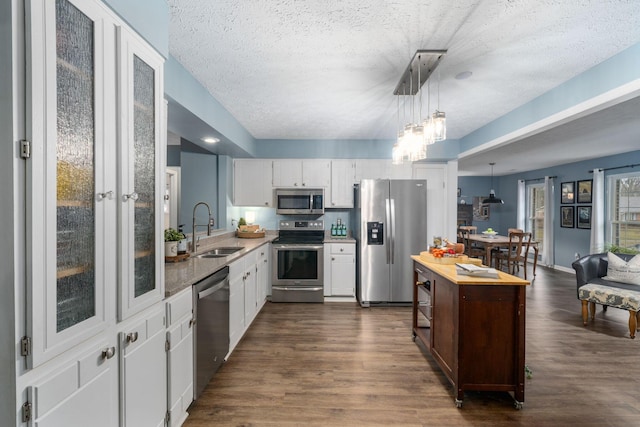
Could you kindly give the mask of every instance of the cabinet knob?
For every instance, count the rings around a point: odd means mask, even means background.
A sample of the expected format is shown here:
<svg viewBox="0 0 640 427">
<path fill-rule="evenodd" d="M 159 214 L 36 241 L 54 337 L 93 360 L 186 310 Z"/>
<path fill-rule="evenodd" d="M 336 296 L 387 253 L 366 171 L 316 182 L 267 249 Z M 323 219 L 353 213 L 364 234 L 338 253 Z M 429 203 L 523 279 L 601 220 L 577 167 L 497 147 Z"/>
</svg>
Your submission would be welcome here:
<svg viewBox="0 0 640 427">
<path fill-rule="evenodd" d="M 129 343 L 133 343 L 137 341 L 138 337 L 138 332 L 131 332 L 133 333 L 128 333 L 126 336 L 126 341 Z"/>
<path fill-rule="evenodd" d="M 194 325 L 196 324 L 196 320 L 197 319 L 193 318 L 191 320 L 190 318 L 189 324 L 189 328 L 190 328 Z"/>
<path fill-rule="evenodd" d="M 344 250 L 344 248 L 340 248 L 340 252 L 343 252 Z"/>
<path fill-rule="evenodd" d="M 108 347 L 110 348 L 103 349 L 101 354 L 102 358 L 103 359 L 108 360 L 106 359 L 110 359 L 115 355 L 116 349 L 115 351 L 115 347 Z"/>
<path fill-rule="evenodd" d="M 335 257 L 332 257 L 331 260 L 334 261 L 335 261 Z"/>
<path fill-rule="evenodd" d="M 133 192 L 129 194 L 123 194 L 122 199 L 123 197 L 123 201 L 133 200 L 134 201 L 138 200 L 139 196 L 137 192 Z"/>
<path fill-rule="evenodd" d="M 267 206 L 270 204 L 267 202 L 264 203 L 266 207 Z"/>
<path fill-rule="evenodd" d="M 108 192 L 98 193 L 96 194 L 97 201 L 101 201 L 107 198 L 110 200 L 114 199 L 113 198 L 113 191 L 106 191 Z"/>
</svg>

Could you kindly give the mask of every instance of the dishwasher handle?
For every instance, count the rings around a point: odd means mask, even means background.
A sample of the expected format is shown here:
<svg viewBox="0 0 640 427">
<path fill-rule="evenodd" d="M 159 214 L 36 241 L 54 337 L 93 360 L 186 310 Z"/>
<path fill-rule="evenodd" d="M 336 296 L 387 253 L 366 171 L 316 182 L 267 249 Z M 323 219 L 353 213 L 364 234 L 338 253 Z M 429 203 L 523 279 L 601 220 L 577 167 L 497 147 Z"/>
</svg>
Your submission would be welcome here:
<svg viewBox="0 0 640 427">
<path fill-rule="evenodd" d="M 225 286 L 226 279 L 223 279 L 223 281 L 219 282 L 213 286 L 205 289 L 199 292 L 198 293 L 198 299 L 201 299 L 206 297 L 214 293 Z"/>
<path fill-rule="evenodd" d="M 196 301 L 209 295 L 219 289 L 228 280 L 230 268 L 226 266 L 209 276 L 193 285 L 193 293 L 194 307 L 196 302 Z"/>
</svg>

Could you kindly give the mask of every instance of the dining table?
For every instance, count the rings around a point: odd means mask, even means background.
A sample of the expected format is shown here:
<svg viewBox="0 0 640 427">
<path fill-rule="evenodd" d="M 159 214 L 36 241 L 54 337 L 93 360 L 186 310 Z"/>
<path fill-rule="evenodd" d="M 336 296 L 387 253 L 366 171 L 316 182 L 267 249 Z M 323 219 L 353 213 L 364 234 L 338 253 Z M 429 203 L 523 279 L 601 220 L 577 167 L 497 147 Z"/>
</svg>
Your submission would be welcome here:
<svg viewBox="0 0 640 427">
<path fill-rule="evenodd" d="M 485 262 L 488 266 L 492 265 L 492 248 L 508 247 L 510 240 L 508 236 L 501 235 L 497 234 L 490 235 L 486 234 L 469 234 L 467 237 L 469 244 L 473 244 L 477 245 L 484 247 L 485 251 Z"/>
<path fill-rule="evenodd" d="M 485 248 L 485 259 L 486 265 L 491 266 L 492 264 L 492 248 L 508 247 L 510 240 L 508 236 L 496 234 L 494 235 L 484 234 L 469 234 L 468 236 L 469 244 L 475 243 L 481 245 Z M 537 265 L 538 253 L 538 244 L 534 241 L 530 241 L 530 248 L 534 249 L 533 272 L 535 277 L 535 270 Z"/>
</svg>

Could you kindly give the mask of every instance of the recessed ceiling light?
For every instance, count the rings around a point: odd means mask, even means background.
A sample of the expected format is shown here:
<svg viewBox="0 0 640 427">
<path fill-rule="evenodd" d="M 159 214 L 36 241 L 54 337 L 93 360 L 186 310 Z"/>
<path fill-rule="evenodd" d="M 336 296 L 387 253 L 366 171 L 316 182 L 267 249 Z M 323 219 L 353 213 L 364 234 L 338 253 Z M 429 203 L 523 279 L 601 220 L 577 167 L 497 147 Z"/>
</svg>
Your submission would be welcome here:
<svg viewBox="0 0 640 427">
<path fill-rule="evenodd" d="M 455 76 L 455 79 L 459 80 L 463 80 L 469 78 L 473 73 L 470 71 L 463 71 Z"/>
<path fill-rule="evenodd" d="M 219 142 L 220 140 L 219 138 L 211 137 L 204 137 L 206 138 L 201 138 L 204 142 L 212 144 Z"/>
</svg>

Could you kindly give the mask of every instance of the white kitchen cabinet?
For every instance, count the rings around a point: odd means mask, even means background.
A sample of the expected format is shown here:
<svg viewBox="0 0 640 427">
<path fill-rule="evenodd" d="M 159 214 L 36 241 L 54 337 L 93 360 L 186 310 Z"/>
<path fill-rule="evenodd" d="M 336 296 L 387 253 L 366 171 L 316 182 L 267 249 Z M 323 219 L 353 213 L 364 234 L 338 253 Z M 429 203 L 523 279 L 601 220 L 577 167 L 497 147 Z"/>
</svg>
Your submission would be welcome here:
<svg viewBox="0 0 640 427">
<path fill-rule="evenodd" d="M 231 353 L 253 321 L 264 304 L 264 299 L 261 295 L 266 291 L 261 291 L 258 285 L 259 280 L 266 280 L 261 277 L 262 268 L 257 264 L 264 265 L 265 256 L 268 257 L 269 244 L 260 247 L 237 260 L 230 265 L 230 272 L 229 276 L 230 284 L 230 344 L 229 355 Z M 268 270 L 268 258 L 267 258 L 267 272 Z"/>
<path fill-rule="evenodd" d="M 160 301 L 164 295 L 164 261 L 161 256 L 163 248 L 162 229 L 162 210 L 164 170 L 165 135 L 160 134 L 163 103 L 163 59 L 144 42 L 123 26 L 117 26 L 118 63 L 119 67 L 118 85 L 119 91 L 118 119 L 120 133 L 118 146 L 119 174 L 118 194 L 120 275 L 119 300 L 119 320 L 123 319 Z"/>
<path fill-rule="evenodd" d="M 268 294 L 270 296 L 270 258 L 271 244 L 266 244 L 257 249 L 257 263 L 256 261 L 257 271 L 256 275 L 257 281 L 257 311 L 259 312 L 266 302 Z"/>
<path fill-rule="evenodd" d="M 19 395 L 26 391 L 25 409 L 31 407 L 31 424 L 41 426 L 122 425 L 133 416 L 129 425 L 139 425 L 136 415 L 155 424 L 163 423 L 166 406 L 166 366 L 163 294 L 163 261 L 161 234 L 161 182 L 164 169 L 163 94 L 162 58 L 124 24 L 103 2 L 88 0 L 30 0 L 25 2 L 26 50 L 26 142 L 22 143 L 25 160 L 25 192 L 27 240 L 25 309 L 27 334 L 21 342 L 25 362 L 15 380 Z M 135 319 L 150 309 L 160 313 L 154 322 L 161 330 L 152 334 L 147 321 L 137 343 L 123 347 L 118 344 L 123 329 L 135 326 L 127 322 L 118 324 L 118 319 Z M 145 355 L 152 347 L 154 359 Z"/>
<path fill-rule="evenodd" d="M 100 427 L 111 427 L 118 424 L 118 368 L 117 345 L 115 338 L 112 342 L 100 342 L 94 349 L 84 352 L 80 351 L 77 356 L 47 372 L 40 380 L 35 380 L 27 390 L 28 405 L 31 409 L 31 417 L 32 425 L 43 427 L 83 427 L 89 425 Z"/>
<path fill-rule="evenodd" d="M 273 187 L 302 187 L 302 161 L 295 159 L 279 159 L 272 162 L 272 177 Z"/>
<path fill-rule="evenodd" d="M 230 344 L 229 353 L 231 353 L 243 335 L 245 327 L 244 316 L 245 313 L 244 308 L 244 288 L 245 272 L 243 259 L 239 259 L 230 264 L 229 280 L 230 284 L 230 302 L 229 313 L 230 317 L 229 330 L 230 337 L 229 338 Z"/>
<path fill-rule="evenodd" d="M 244 308 L 245 312 L 244 316 L 245 326 L 245 330 L 247 329 L 254 319 L 257 313 L 257 278 L 256 251 L 252 251 L 243 257 L 245 265 L 244 284 Z"/>
<path fill-rule="evenodd" d="M 162 58 L 126 28 L 102 2 L 71 0 L 30 0 L 26 9 L 29 90 L 27 94 L 29 155 L 27 162 L 27 209 L 29 270 L 27 274 L 28 332 L 31 348 L 27 357 L 28 368 L 36 367 L 91 337 L 104 332 L 117 313 L 123 318 L 159 301 L 162 297 L 161 208 L 160 173 L 164 163 L 164 140 L 161 134 Z M 122 254 L 118 263 L 116 249 Z M 114 295 L 120 295 L 119 305 Z"/>
<path fill-rule="evenodd" d="M 353 186 L 356 181 L 355 170 L 356 172 L 356 164 L 354 160 L 331 160 L 331 179 L 330 194 L 327 198 L 328 202 L 325 207 L 328 208 L 353 208 L 354 204 L 354 195 Z"/>
<path fill-rule="evenodd" d="M 391 160 L 385 159 L 358 159 L 356 162 L 356 182 L 359 182 L 363 179 L 412 179 L 412 163 L 407 163 L 396 165 L 392 164 Z"/>
<path fill-rule="evenodd" d="M 236 206 L 254 206 L 269 207 L 273 206 L 272 165 L 272 161 L 265 159 L 234 159 L 233 204 Z"/>
<path fill-rule="evenodd" d="M 167 365 L 165 311 L 163 304 L 158 305 L 119 325 L 120 367 L 120 427 L 156 427 L 164 425 L 167 408 Z"/>
<path fill-rule="evenodd" d="M 167 359 L 167 406 L 169 411 L 168 422 L 168 427 L 181 426 L 188 416 L 187 409 L 193 400 L 194 394 L 193 386 L 194 382 L 193 329 L 193 301 L 192 288 L 190 287 L 166 301 L 167 335 L 168 348 Z"/>
<path fill-rule="evenodd" d="M 355 293 L 355 243 L 350 242 L 346 243 L 325 243 L 324 248 L 324 255 L 325 259 L 324 266 L 324 296 L 344 296 L 353 297 Z"/>
<path fill-rule="evenodd" d="M 28 78 L 30 91 L 27 95 L 28 122 L 27 127 L 31 155 L 27 162 L 27 214 L 28 228 L 27 255 L 29 260 L 27 277 L 29 312 L 28 327 L 32 348 L 27 357 L 28 367 L 35 367 L 103 330 L 115 314 L 108 309 L 114 305 L 111 290 L 116 281 L 116 265 L 114 248 L 116 173 L 114 139 L 115 76 L 108 64 L 114 61 L 114 28 L 105 10 L 94 2 L 32 0 L 27 11 L 27 30 L 30 35 L 26 53 L 30 56 Z M 69 33 L 78 34 L 73 40 L 64 36 Z"/>
<path fill-rule="evenodd" d="M 273 161 L 273 187 L 295 187 L 318 188 L 329 188 L 331 177 L 331 164 L 330 160 L 325 160 L 311 159 L 307 160 L 295 159 L 279 159 Z"/>
</svg>

